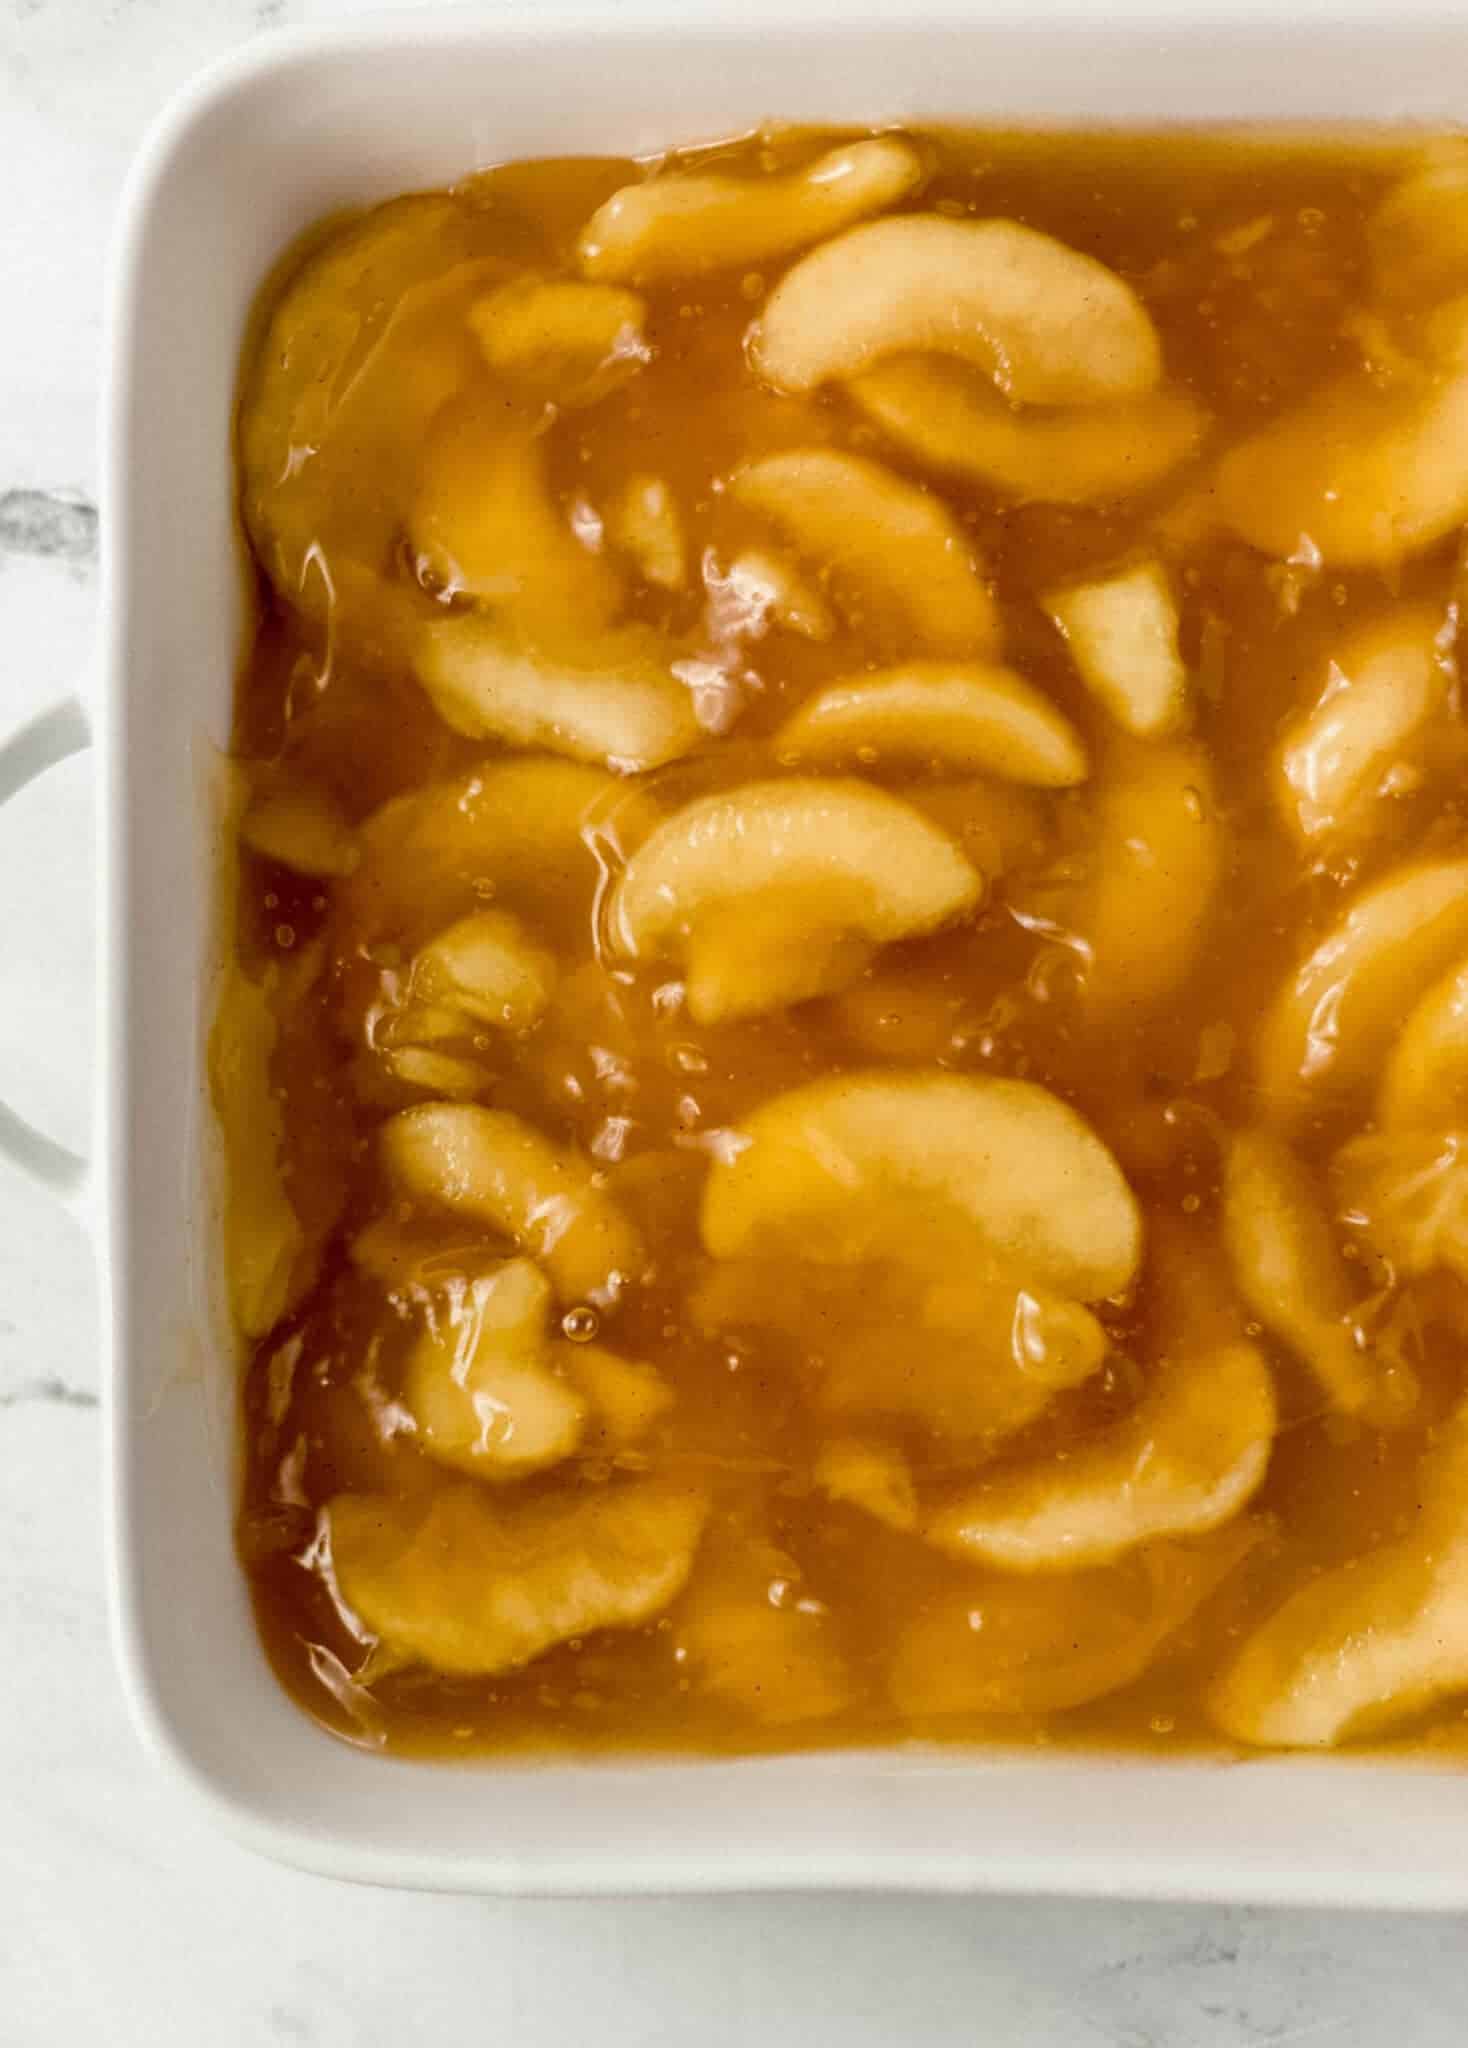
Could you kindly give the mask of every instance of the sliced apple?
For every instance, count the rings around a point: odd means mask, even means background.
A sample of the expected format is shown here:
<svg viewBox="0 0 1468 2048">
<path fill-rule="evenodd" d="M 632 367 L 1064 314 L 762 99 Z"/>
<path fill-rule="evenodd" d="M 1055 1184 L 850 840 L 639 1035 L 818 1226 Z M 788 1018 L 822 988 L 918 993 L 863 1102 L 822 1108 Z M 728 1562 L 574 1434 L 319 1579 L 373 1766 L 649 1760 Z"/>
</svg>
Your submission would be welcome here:
<svg viewBox="0 0 1468 2048">
<path fill-rule="evenodd" d="M 1298 1114 L 1363 1086 L 1378 1069 L 1404 1014 L 1468 946 L 1468 860 L 1411 863 L 1359 892 L 1341 917 L 1284 984 L 1266 1014 L 1258 1050 L 1258 1079 L 1267 1101 L 1278 1114 Z"/>
<path fill-rule="evenodd" d="M 644 956 L 691 927 L 707 912 L 775 888 L 835 892 L 844 922 L 848 896 L 861 898 L 867 935 L 880 941 L 932 929 L 975 905 L 982 882 L 947 837 L 900 800 L 856 782 L 791 778 L 747 784 L 689 804 L 665 821 L 630 857 L 613 899 L 610 924 L 620 950 L 632 957 Z"/>
<path fill-rule="evenodd" d="M 413 1344 L 404 1372 L 402 1397 L 412 1414 L 423 1450 L 440 1462 L 486 1479 L 514 1480 L 542 1470 L 568 1457 L 582 1438 L 587 1404 L 556 1370 L 549 1354 L 546 1329 L 551 1297 L 550 1284 L 531 1261 L 517 1258 L 494 1270 L 447 1285 L 428 1301 L 428 1326 Z"/>
<path fill-rule="evenodd" d="M 1382 1127 L 1439 1126 L 1468 1122 L 1468 959 L 1461 959 L 1424 993 L 1407 1018 L 1387 1059 L 1377 1097 L 1377 1120 Z"/>
<path fill-rule="evenodd" d="M 1468 1281 L 1468 1127 L 1446 1119 L 1437 1123 L 1389 1126 L 1357 1136 L 1340 1149 L 1332 1164 L 1333 1177 L 1344 1220 L 1365 1238 L 1370 1249 L 1390 1262 L 1397 1278 L 1411 1280 L 1442 1269 Z"/>
<path fill-rule="evenodd" d="M 828 576 L 838 606 L 862 632 L 905 652 L 914 638 L 937 653 L 992 653 L 999 639 L 998 611 L 976 565 L 974 545 L 940 499 L 871 460 L 838 449 L 807 447 L 764 456 L 736 471 L 727 484 L 731 499 L 777 526 L 798 553 Z"/>
<path fill-rule="evenodd" d="M 1170 581 L 1160 563 L 1151 558 L 1110 577 L 1053 591 L 1042 602 L 1068 646 L 1082 679 L 1118 724 L 1134 736 L 1147 739 L 1175 735 L 1190 723 L 1189 680 L 1178 646 L 1179 616 Z"/>
<path fill-rule="evenodd" d="M 384 1046 L 433 1047 L 474 1036 L 474 1021 L 467 1012 L 457 1008 L 410 999 L 400 1007 L 376 1012 L 372 1018 L 371 1032 L 373 1043 Z"/>
<path fill-rule="evenodd" d="M 766 1330 L 778 1332 L 815 1408 L 847 1428 L 915 1424 L 964 1457 L 989 1450 L 1046 1411 L 1059 1392 L 1082 1384 L 1101 1368 L 1109 1351 L 1105 1328 L 1081 1304 L 1010 1270 L 991 1255 L 969 1221 L 923 1211 L 911 1220 L 894 1206 L 887 1219 L 886 1255 L 822 1264 L 805 1257 L 749 1257 L 717 1262 L 698 1288 L 693 1305 L 699 1324 L 708 1331 Z"/>
<path fill-rule="evenodd" d="M 825 1016 L 840 1034 L 844 1049 L 880 1060 L 938 1063 L 961 1043 L 969 998 L 967 989 L 942 973 L 917 973 L 909 962 L 876 964 L 833 1000 Z"/>
<path fill-rule="evenodd" d="M 930 350 L 974 363 L 1016 404 L 1080 405 L 1139 396 L 1155 388 L 1162 369 L 1161 347 L 1149 315 L 1131 288 L 1109 268 L 1047 235 L 1010 220 L 961 221 L 926 213 L 856 227 L 797 262 L 771 294 L 753 338 L 751 356 L 758 374 L 782 392 L 807 392 L 835 378 L 853 378 L 890 356 Z"/>
<path fill-rule="evenodd" d="M 419 1304 L 428 1290 L 464 1281 L 484 1268 L 485 1255 L 483 1230 L 471 1221 L 461 1219 L 457 1227 L 445 1229 L 445 1214 L 403 1216 L 393 1212 L 379 1215 L 352 1238 L 348 1249 L 353 1265 L 380 1284 L 396 1301 Z"/>
<path fill-rule="evenodd" d="M 838 884 L 765 889 L 756 895 L 709 907 L 689 930 L 684 951 L 685 997 L 689 1014 L 699 1024 L 726 1023 L 838 993 L 861 977 L 875 954 L 875 942 L 863 934 L 869 910 L 863 893 Z"/>
<path fill-rule="evenodd" d="M 1384 568 L 1427 548 L 1463 524 L 1468 515 L 1468 372 L 1459 366 L 1439 373 L 1412 369 L 1382 382 L 1368 370 L 1348 373 L 1232 450 L 1219 465 L 1210 504 L 1226 526 L 1264 553 L 1287 559 L 1306 546 L 1329 568 Z"/>
<path fill-rule="evenodd" d="M 1411 1533 L 1307 1580 L 1254 1631 L 1211 1689 L 1210 1710 L 1220 1727 L 1239 1742 L 1275 1747 L 1325 1748 L 1361 1735 L 1379 1736 L 1446 1696 L 1468 1689 L 1468 1409 L 1457 1411 L 1421 1464 Z"/>
<path fill-rule="evenodd" d="M 897 137 L 885 136 L 845 144 L 822 155 L 802 169 L 779 177 L 737 178 L 717 173 L 680 172 L 653 176 L 619 190 L 599 208 L 584 228 L 579 245 L 581 268 L 589 278 L 637 282 L 676 279 L 778 259 L 899 201 L 922 183 L 923 167 L 916 150 Z"/>
<path fill-rule="evenodd" d="M 1428 727 L 1446 700 L 1452 676 L 1438 645 L 1443 619 L 1439 609 L 1410 605 L 1352 638 L 1330 663 L 1324 689 L 1314 706 L 1284 735 L 1279 752 L 1277 789 L 1283 817 L 1306 843 L 1362 830 L 1376 821 L 1393 773 L 1406 769 L 1420 776 Z"/>
<path fill-rule="evenodd" d="M 1157 1543 L 1108 1565 L 1037 1581 L 1005 1575 L 976 1576 L 973 1584 L 924 1606 L 900 1636 L 889 1674 L 889 1691 L 898 1710 L 919 1723 L 951 1716 L 1030 1715 L 1065 1711 L 1121 1689 L 1139 1678 L 1257 1542 L 1258 1531 L 1238 1520 L 1199 1540 Z"/>
<path fill-rule="evenodd" d="M 404 1043 L 384 1047 L 383 1057 L 389 1073 L 406 1086 L 446 1100 L 473 1100 L 489 1092 L 494 1078 L 484 1065 L 465 1056 L 445 1052 L 435 1047 Z"/>
<path fill-rule="evenodd" d="M 285 1131 L 281 1105 L 272 1084 L 271 1064 L 279 1034 L 269 991 L 232 965 L 222 990 L 209 1040 L 208 1068 L 211 1097 L 222 1135 L 225 1171 L 223 1254 L 233 1316 L 241 1332 L 250 1339 L 265 1335 L 299 1296 L 311 1275 L 303 1269 L 306 1238 L 286 1187 L 282 1166 Z"/>
<path fill-rule="evenodd" d="M 951 1242 L 955 1223 L 1013 1270 L 1081 1302 L 1122 1292 L 1136 1275 L 1142 1230 L 1135 1200 L 1109 1151 L 1079 1116 L 1043 1087 L 1017 1080 L 874 1071 L 822 1080 L 771 1099 L 740 1123 L 738 1147 L 714 1162 L 706 1185 L 701 1220 L 705 1248 L 717 1259 L 775 1256 L 798 1243 L 803 1258 L 836 1263 L 893 1255 L 897 1246 Z"/>
<path fill-rule="evenodd" d="M 638 1626 L 666 1608 L 688 1580 L 708 1508 L 702 1494 L 670 1479 L 652 1478 L 570 1492 L 505 1498 L 473 1484 L 448 1485 L 421 1499 L 342 1493 L 323 1512 L 335 1583 L 343 1599 L 390 1654 L 453 1675 L 482 1676 L 523 1666 L 556 1644 L 606 1629 Z"/>
<path fill-rule="evenodd" d="M 828 1718 L 850 1703 L 853 1687 L 830 1616 L 821 1604 L 802 1596 L 798 1566 L 762 1533 L 725 1522 L 710 1529 L 688 1597 L 671 1620 L 676 1653 L 695 1693 L 712 1697 L 769 1726 L 787 1726 Z"/>
<path fill-rule="evenodd" d="M 1439 148 L 1389 190 L 1366 222 L 1374 285 L 1379 295 L 1389 300 L 1432 301 L 1468 285 L 1468 151 L 1456 144 Z"/>
<path fill-rule="evenodd" d="M 640 1275 L 645 1257 L 639 1233 L 617 1203 L 599 1185 L 593 1168 L 513 1114 L 465 1104 L 429 1104 L 400 1112 L 385 1125 L 382 1137 L 383 1158 L 390 1180 L 405 1198 L 445 1208 L 493 1227 L 543 1263 L 563 1301 L 613 1300 L 624 1285 Z"/>
<path fill-rule="evenodd" d="M 687 583 L 687 548 L 679 508 L 664 478 L 637 473 L 630 477 L 610 508 L 607 519 L 608 538 L 632 560 L 643 580 L 658 589 L 680 591 Z"/>
<path fill-rule="evenodd" d="M 1132 1413 L 1058 1462 L 1052 1458 L 993 1476 L 944 1506 L 924 1525 L 926 1539 L 955 1555 L 1015 1572 L 1059 1572 L 1099 1565 L 1158 1538 L 1203 1534 L 1231 1518 L 1248 1502 L 1264 1477 L 1278 1420 L 1269 1369 L 1255 1347 L 1242 1343 L 1163 1363 L 1147 1393 Z"/>
<path fill-rule="evenodd" d="M 1260 1322 L 1303 1361 L 1333 1404 L 1346 1414 L 1374 1409 L 1381 1391 L 1371 1362 L 1358 1345 L 1352 1320 L 1353 1294 L 1326 1213 L 1303 1165 L 1283 1141 L 1263 1129 L 1238 1133 L 1229 1144 L 1225 1165 L 1222 1218 L 1224 1236 L 1238 1289 Z"/>
<path fill-rule="evenodd" d="M 1225 872 L 1227 839 L 1216 808 L 1211 767 L 1205 749 L 1185 742 L 1142 742 L 1118 739 L 1112 741 L 1097 777 L 1095 809 L 1078 876 L 1068 869 L 1058 882 L 1039 881 L 1016 896 L 1022 910 L 1028 899 L 1044 918 L 1074 935 L 1084 949 L 1083 984 L 1085 1002 L 1096 1013 L 1138 1012 L 1158 1002 L 1185 980 L 1205 938 Z"/>
<path fill-rule="evenodd" d="M 533 426 L 503 418 L 503 411 L 473 397 L 444 408 L 424 440 L 415 499 L 408 519 L 409 541 L 423 573 L 444 594 L 468 598 L 510 616 L 522 631 L 565 634 L 568 620 L 585 636 L 604 626 L 620 611 L 625 593 L 613 565 L 581 543 L 554 502 L 546 470 L 546 438 Z"/>
<path fill-rule="evenodd" d="M 992 880 L 1021 867 L 1038 865 L 1054 850 L 1055 825 L 1052 811 L 1042 792 L 983 776 L 961 779 L 904 783 L 896 792 L 953 837 L 985 876 Z M 917 991 L 910 985 L 909 997 Z"/>
<path fill-rule="evenodd" d="M 557 979 L 556 959 L 511 912 L 495 909 L 475 913 L 451 925 L 418 953 L 413 964 L 411 984 L 414 996 L 431 1007 L 430 1013 L 461 1014 L 518 1034 L 534 1029 L 546 1009 Z"/>
<path fill-rule="evenodd" d="M 682 950 L 693 977 L 689 999 L 700 1022 L 827 992 L 861 970 L 873 946 L 935 930 L 977 905 L 983 881 L 949 838 L 902 801 L 859 783 L 795 779 L 745 785 L 689 804 L 660 827 L 630 859 L 612 898 L 607 928 L 619 952 L 641 959 Z"/>
<path fill-rule="evenodd" d="M 492 894 L 507 891 L 547 916 L 574 903 L 578 921 L 589 908 L 607 865 L 638 843 L 657 814 L 645 796 L 599 769 L 560 758 L 491 760 L 457 777 L 393 798 L 374 812 L 360 831 L 361 863 L 338 893 L 339 905 L 358 942 L 421 944 Z"/>
<path fill-rule="evenodd" d="M 912 459 L 944 476 L 985 485 L 1009 501 L 1086 504 L 1135 495 L 1158 484 L 1195 454 L 1207 430 L 1208 415 L 1197 402 L 1181 392 L 1161 390 L 1096 406 L 1015 409 L 974 367 L 935 355 L 916 355 L 888 360 L 850 380 L 846 389 L 860 410 Z"/>
<path fill-rule="evenodd" d="M 1421 316 L 1414 309 L 1403 316 L 1409 337 L 1415 344 L 1422 360 L 1444 371 L 1468 371 L 1468 286 Z"/>
<path fill-rule="evenodd" d="M 471 260 L 478 232 L 473 211 L 449 195 L 415 196 L 376 209 L 308 255 L 284 286 L 254 352 L 239 411 L 241 508 L 257 559 L 287 604 L 324 620 L 352 571 L 376 574 L 389 556 L 411 493 L 415 466 L 430 423 L 443 405 L 482 374 L 460 309 L 505 272 L 502 264 Z"/>
<path fill-rule="evenodd" d="M 551 1345 L 551 1357 L 558 1368 L 589 1404 L 591 1411 L 585 1431 L 586 1447 L 617 1452 L 641 1440 L 675 1403 L 675 1391 L 655 1368 L 639 1361 L 626 1359 L 595 1343 L 556 1342 Z"/>
<path fill-rule="evenodd" d="M 940 764 L 951 772 L 987 772 L 1002 779 L 1044 788 L 1064 788 L 1085 780 L 1088 770 L 1087 749 L 1073 725 L 1048 699 L 1014 671 L 989 664 L 926 661 L 840 680 L 815 693 L 777 732 L 773 742 L 780 759 L 824 768 L 894 759 Z"/>
<path fill-rule="evenodd" d="M 649 630 L 631 626 L 578 645 L 566 659 L 516 643 L 495 623 L 461 615 L 427 627 L 415 641 L 416 676 L 446 724 L 472 738 L 496 738 L 525 749 L 541 749 L 627 773 L 641 772 L 684 755 L 702 737 L 692 691 L 670 671 L 667 647 Z"/>
<path fill-rule="evenodd" d="M 592 403 L 639 370 L 651 357 L 645 335 L 646 308 L 639 294 L 610 285 L 531 276 L 517 279 L 476 301 L 467 316 L 490 374 L 538 398 L 564 406 Z"/>
<path fill-rule="evenodd" d="M 885 1526 L 905 1534 L 917 1528 L 918 1502 L 910 1465 L 897 1446 L 869 1437 L 832 1437 L 822 1444 L 814 1462 L 813 1477 L 816 1487 L 834 1501 L 857 1507 Z"/>
<path fill-rule="evenodd" d="M 323 879 L 338 879 L 350 874 L 358 863 L 359 852 L 355 836 L 340 808 L 325 790 L 304 786 L 265 788 L 250 802 L 241 821 L 240 834 L 243 843 L 260 855 L 298 873 Z"/>
</svg>

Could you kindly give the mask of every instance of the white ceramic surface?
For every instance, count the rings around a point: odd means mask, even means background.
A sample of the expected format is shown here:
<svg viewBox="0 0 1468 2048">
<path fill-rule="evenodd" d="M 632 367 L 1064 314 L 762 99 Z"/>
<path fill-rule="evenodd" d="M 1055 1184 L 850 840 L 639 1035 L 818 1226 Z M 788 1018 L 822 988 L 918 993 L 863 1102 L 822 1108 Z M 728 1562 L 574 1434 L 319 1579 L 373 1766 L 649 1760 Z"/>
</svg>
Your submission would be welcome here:
<svg viewBox="0 0 1468 2048">
<path fill-rule="evenodd" d="M 110 1654 L 94 1498 L 99 1470 L 97 1309 L 86 1240 L 64 1210 L 0 1160 L 0 1600 L 5 1650 L 0 1693 L 0 2038 L 7 2048 L 263 2048 L 397 2048 L 406 2041 L 557 2048 L 594 2030 L 603 2048 L 891 2048 L 1176 2048 L 1316 2048 L 1456 2048 L 1462 2037 L 1463 1924 L 1455 1917 L 1011 1899 L 792 1897 L 593 1901 L 414 1897 L 332 1884 L 247 1855 L 207 1823 L 188 1793 L 149 1766 L 127 1721 Z M 0 209 L 0 274 L 24 317 L 0 320 L 0 725 L 5 737 L 63 697 L 83 669 L 96 616 L 93 416 L 99 357 L 101 261 L 126 163 L 163 97 L 200 65 L 256 37 L 263 21 L 334 21 L 360 12 L 358 0 L 159 0 L 100 8 L 83 0 L 34 0 L 0 14 L 0 138 L 20 201 Z M 91 765 L 75 759 L 0 811 L 0 1091 L 44 1131 L 76 1150 L 87 1145 L 90 1044 Z"/>
<path fill-rule="evenodd" d="M 1189 17 L 1187 27 L 1097 20 L 1065 28 L 1018 4 L 988 9 L 981 27 L 823 30 L 739 26 L 745 9 L 706 10 L 679 40 L 631 8 L 578 23 L 548 14 L 520 28 L 457 17 L 291 42 L 245 57 L 190 92 L 152 136 L 127 198 L 112 312 L 104 496 L 104 1053 L 98 1127 L 106 1168 L 113 1363 L 110 1420 L 118 1637 L 135 1711 L 156 1753 L 236 1835 L 281 1857 L 345 1876 L 420 1886 L 551 1891 L 825 1887 L 1031 1890 L 1446 1905 L 1468 1903 L 1468 1776 L 1339 1762 L 1161 1763 L 943 1753 L 703 1764 L 457 1770 L 365 1757 L 324 1739 L 284 1700 L 261 1659 L 229 1541 L 228 1364 L 204 1327 L 211 1229 L 203 1168 L 200 983 L 207 943 L 208 859 L 193 790 L 226 729 L 238 591 L 228 515 L 228 415 L 239 334 L 254 283 L 284 240 L 324 209 L 443 179 L 496 157 L 577 149 L 633 150 L 734 129 L 770 113 L 833 118 L 975 115 L 1089 118 L 1450 117 L 1460 109 L 1468 29 L 1412 18 L 1334 32 Z M 37 1162 L 65 1181 L 65 1159 Z"/>
</svg>

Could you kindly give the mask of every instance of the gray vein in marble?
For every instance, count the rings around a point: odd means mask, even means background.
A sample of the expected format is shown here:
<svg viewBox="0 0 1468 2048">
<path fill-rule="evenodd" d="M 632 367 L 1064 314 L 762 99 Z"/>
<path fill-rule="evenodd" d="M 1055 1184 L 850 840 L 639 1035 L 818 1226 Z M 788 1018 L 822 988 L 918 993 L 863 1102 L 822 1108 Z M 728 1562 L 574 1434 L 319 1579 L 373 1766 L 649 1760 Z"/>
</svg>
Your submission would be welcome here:
<svg viewBox="0 0 1468 2048">
<path fill-rule="evenodd" d="M 95 561 L 98 543 L 98 512 L 96 506 L 80 492 L 12 488 L 0 493 L 0 557 L 8 555 L 46 558 L 73 565 L 88 565 Z"/>
<path fill-rule="evenodd" d="M 24 1382 L 9 1390 L 0 1390 L 0 1410 L 33 1404 L 49 1405 L 95 1411 L 99 1405 L 99 1397 L 88 1390 L 67 1385 L 55 1374 Z"/>
</svg>

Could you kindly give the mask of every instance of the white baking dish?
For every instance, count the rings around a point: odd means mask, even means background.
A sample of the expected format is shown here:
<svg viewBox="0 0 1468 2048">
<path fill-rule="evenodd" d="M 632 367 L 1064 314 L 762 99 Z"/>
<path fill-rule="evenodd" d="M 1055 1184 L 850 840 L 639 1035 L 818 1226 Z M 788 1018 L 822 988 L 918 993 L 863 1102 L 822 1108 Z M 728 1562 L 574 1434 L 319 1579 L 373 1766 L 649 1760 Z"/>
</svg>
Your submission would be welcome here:
<svg viewBox="0 0 1468 2048">
<path fill-rule="evenodd" d="M 544 153 L 634 151 L 739 129 L 767 115 L 852 121 L 909 116 L 1077 120 L 1454 117 L 1465 112 L 1468 25 L 1372 12 L 1315 29 L 1203 18 L 1064 21 L 1034 0 L 997 0 L 969 25 L 765 26 L 732 0 L 707 3 L 695 24 L 636 0 L 611 20 L 538 15 L 529 27 L 461 17 L 370 25 L 261 43 L 190 90 L 154 131 L 127 193 L 113 288 L 105 433 L 105 998 L 102 1103 L 113 1344 L 110 1445 L 117 1640 L 135 1712 L 151 1748 L 235 1834 L 281 1858 L 352 1878 L 417 1886 L 573 1891 L 823 1886 L 985 1888 L 1439 1906 L 1468 1904 L 1468 1772 L 1340 1760 L 1192 1761 L 934 1750 L 749 1761 L 443 1767 L 363 1755 L 324 1736 L 283 1695 L 263 1660 L 231 1542 L 231 1358 L 205 1313 L 213 1245 L 201 1052 L 214 851 L 196 791 L 211 748 L 225 743 L 242 609 L 231 505 L 230 408 L 242 325 L 258 282 L 283 244 L 323 211 L 446 180 L 488 160 Z M 63 1179 L 67 1163 L 38 1154 L 31 1162 Z"/>
</svg>

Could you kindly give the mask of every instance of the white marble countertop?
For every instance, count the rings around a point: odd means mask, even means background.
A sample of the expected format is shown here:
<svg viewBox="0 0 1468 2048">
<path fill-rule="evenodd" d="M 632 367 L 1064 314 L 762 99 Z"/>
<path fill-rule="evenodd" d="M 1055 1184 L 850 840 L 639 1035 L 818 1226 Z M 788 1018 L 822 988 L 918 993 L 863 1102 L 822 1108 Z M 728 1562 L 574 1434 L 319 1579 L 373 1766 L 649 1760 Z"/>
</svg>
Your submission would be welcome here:
<svg viewBox="0 0 1468 2048">
<path fill-rule="evenodd" d="M 248 2048 L 270 2043 L 362 2048 L 402 2041 L 637 2044 L 875 2043 L 1222 2048 L 1317 2041 L 1345 2048 L 1457 2048 L 1464 2026 L 1464 1927 L 1454 1920 L 1097 1904 L 811 1899 L 554 1903 L 454 1900 L 357 1891 L 268 1866 L 220 1839 L 145 1760 L 126 1721 L 109 1651 L 98 1537 L 98 1373 L 89 1249 L 66 1213 L 0 1168 L 0 2043 L 5 2048 Z M 85 669 L 96 605 L 93 414 L 98 373 L 102 257 L 123 168 L 160 101 L 197 66 L 267 26 L 353 12 L 342 0 L 12 0 L 0 13 L 0 158 L 8 171 L 0 233 L 0 739 L 61 696 Z M 74 759 L 0 812 L 0 1093 L 54 1137 L 84 1149 L 89 1051 L 91 827 L 88 763 Z"/>
</svg>

